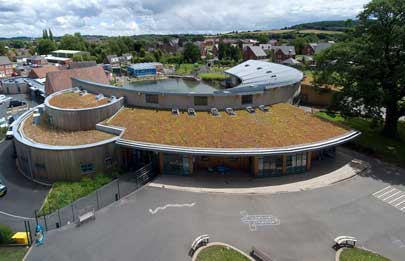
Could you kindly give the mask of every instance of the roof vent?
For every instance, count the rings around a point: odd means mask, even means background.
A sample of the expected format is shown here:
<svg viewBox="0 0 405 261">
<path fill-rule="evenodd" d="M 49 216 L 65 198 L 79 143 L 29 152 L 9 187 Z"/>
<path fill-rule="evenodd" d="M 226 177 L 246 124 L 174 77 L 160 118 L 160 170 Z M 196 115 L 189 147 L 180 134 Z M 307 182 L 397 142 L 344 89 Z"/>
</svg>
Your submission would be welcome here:
<svg viewBox="0 0 405 261">
<path fill-rule="evenodd" d="M 97 102 L 98 101 L 104 98 L 104 95 L 102 94 L 98 94 L 96 97 Z"/>
<path fill-rule="evenodd" d="M 263 68 L 261 67 L 257 67 L 257 70 L 261 70 Z"/>
<path fill-rule="evenodd" d="M 188 111 L 187 112 L 189 116 L 194 116 L 192 117 L 196 116 L 196 112 L 194 108 L 188 108 Z"/>
<path fill-rule="evenodd" d="M 246 107 L 246 111 L 252 114 L 255 113 L 255 109 L 251 106 L 247 106 L 249 107 Z"/>
<path fill-rule="evenodd" d="M 276 78 L 278 76 L 276 75 L 272 75 L 271 78 Z"/>
<path fill-rule="evenodd" d="M 265 73 L 269 74 L 273 72 L 272 71 L 270 70 Z"/>
<path fill-rule="evenodd" d="M 269 112 L 269 108 L 268 107 L 264 105 L 260 105 L 259 108 L 262 112 Z"/>
<path fill-rule="evenodd" d="M 88 94 L 87 90 L 82 90 L 84 91 L 80 91 L 80 96 L 84 96 Z"/>
<path fill-rule="evenodd" d="M 236 116 L 236 115 L 235 111 L 231 108 L 226 108 L 225 110 L 228 115 L 231 116 Z"/>
<path fill-rule="evenodd" d="M 249 67 L 250 65 L 249 64 L 245 64 L 245 67 Z"/>
<path fill-rule="evenodd" d="M 219 112 L 217 108 L 211 108 L 211 114 L 214 116 L 218 116 L 216 117 L 220 116 Z"/>
<path fill-rule="evenodd" d="M 76 87 L 72 88 L 72 91 L 75 92 L 79 92 L 80 90 L 80 88 L 79 87 Z"/>
<path fill-rule="evenodd" d="M 171 114 L 175 116 L 179 116 L 180 112 L 178 108 L 172 108 L 171 113 Z"/>
<path fill-rule="evenodd" d="M 112 96 L 111 95 L 110 100 L 113 101 L 117 100 L 117 97 L 116 96 Z"/>
<path fill-rule="evenodd" d="M 37 112 L 34 112 L 33 115 L 33 125 L 38 125 L 40 124 L 40 120 L 41 114 Z"/>
</svg>

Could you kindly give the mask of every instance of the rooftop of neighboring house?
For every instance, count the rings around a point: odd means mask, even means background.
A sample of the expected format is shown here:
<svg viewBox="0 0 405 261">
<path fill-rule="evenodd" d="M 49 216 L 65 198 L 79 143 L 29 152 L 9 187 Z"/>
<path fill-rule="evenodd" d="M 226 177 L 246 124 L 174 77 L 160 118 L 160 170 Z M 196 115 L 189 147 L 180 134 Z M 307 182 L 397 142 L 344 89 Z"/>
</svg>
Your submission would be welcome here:
<svg viewBox="0 0 405 261">
<path fill-rule="evenodd" d="M 33 68 L 30 73 L 30 77 L 33 78 L 45 78 L 48 72 L 59 71 L 59 68 L 55 66 L 42 66 L 44 67 Z"/>
<path fill-rule="evenodd" d="M 53 93 L 59 91 L 66 89 L 73 87 L 72 86 L 71 78 L 76 78 L 104 84 L 108 84 L 109 82 L 107 78 L 103 68 L 99 66 L 94 66 L 90 67 L 82 68 L 50 72 L 47 74 L 47 78 L 45 86 L 46 94 L 48 95 Z"/>
<path fill-rule="evenodd" d="M 275 53 L 276 52 L 279 50 L 285 55 L 296 55 L 295 47 L 293 46 L 282 45 L 280 46 L 272 46 L 271 50 L 272 49 Z"/>
<path fill-rule="evenodd" d="M 125 108 L 102 124 L 106 125 L 126 128 L 122 138 L 123 139 L 139 142 L 187 147 L 212 148 L 270 148 L 294 146 L 329 140 L 347 134 L 350 130 L 330 122 L 325 121 L 290 104 L 276 104 L 269 107 L 270 112 L 264 112 L 257 110 L 253 114 L 243 110 L 236 110 L 236 116 L 231 116 L 221 110 L 220 116 L 214 116 L 208 112 L 197 112 L 195 116 L 190 116 L 185 112 L 175 116 L 169 111 L 135 108 Z"/>
<path fill-rule="evenodd" d="M 333 44 L 331 43 L 311 43 L 310 45 L 315 52 L 316 54 L 326 49 L 330 48 Z"/>
<path fill-rule="evenodd" d="M 84 68 L 88 67 L 97 66 L 97 62 L 95 61 L 82 61 L 78 62 L 73 62 L 69 64 L 69 69 L 73 69 Z"/>
<path fill-rule="evenodd" d="M 92 108 L 100 106 L 109 103 L 110 98 L 101 96 L 99 98 L 97 95 L 90 93 L 78 91 L 72 91 L 65 92 L 54 96 L 49 100 L 49 104 L 55 107 L 69 109 L 77 109 Z"/>
<path fill-rule="evenodd" d="M 266 57 L 267 55 L 264 51 L 260 46 L 249 46 L 245 47 L 248 48 L 254 53 L 256 57 Z"/>
<path fill-rule="evenodd" d="M 7 56 L 0 56 L 0 65 L 6 65 L 11 64 L 11 62 Z"/>
<path fill-rule="evenodd" d="M 71 146 L 89 144 L 95 143 L 113 138 L 114 135 L 104 132 L 96 130 L 78 131 L 65 131 L 50 127 L 48 123 L 49 121 L 47 116 L 44 113 L 41 117 L 40 123 L 37 125 L 33 124 L 33 115 L 28 116 L 23 122 L 22 128 L 19 130 L 22 130 L 25 138 L 27 138 L 36 143 L 59 146 Z"/>
</svg>

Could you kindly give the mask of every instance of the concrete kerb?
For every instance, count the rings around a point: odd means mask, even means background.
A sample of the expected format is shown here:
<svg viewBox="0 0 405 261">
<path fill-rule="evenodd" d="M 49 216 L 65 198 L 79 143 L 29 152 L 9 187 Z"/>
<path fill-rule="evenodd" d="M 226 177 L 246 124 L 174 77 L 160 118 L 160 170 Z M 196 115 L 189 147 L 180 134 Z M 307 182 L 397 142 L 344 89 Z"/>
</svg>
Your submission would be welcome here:
<svg viewBox="0 0 405 261">
<path fill-rule="evenodd" d="M 289 184 L 270 186 L 243 188 L 214 188 L 196 187 L 176 185 L 171 185 L 155 182 L 149 183 L 149 186 L 158 188 L 171 189 L 181 191 L 200 193 L 237 194 L 274 194 L 303 191 L 321 188 L 339 183 L 350 179 L 369 168 L 370 166 L 367 162 L 355 159 L 337 170 L 336 170 L 324 175 L 307 180 L 289 183 Z"/>
<path fill-rule="evenodd" d="M 210 247 L 215 246 L 221 246 L 232 249 L 236 251 L 247 258 L 248 259 L 252 261 L 255 261 L 255 259 L 254 259 L 239 249 L 228 244 L 220 242 L 213 242 L 211 243 L 210 243 L 205 246 L 198 248 L 196 252 L 194 254 L 192 258 L 192 261 L 197 261 L 198 254 L 203 250 Z"/>
<path fill-rule="evenodd" d="M 344 249 L 345 248 L 341 248 L 337 251 L 336 252 L 335 261 L 339 261 L 340 260 L 340 256 Z"/>
</svg>

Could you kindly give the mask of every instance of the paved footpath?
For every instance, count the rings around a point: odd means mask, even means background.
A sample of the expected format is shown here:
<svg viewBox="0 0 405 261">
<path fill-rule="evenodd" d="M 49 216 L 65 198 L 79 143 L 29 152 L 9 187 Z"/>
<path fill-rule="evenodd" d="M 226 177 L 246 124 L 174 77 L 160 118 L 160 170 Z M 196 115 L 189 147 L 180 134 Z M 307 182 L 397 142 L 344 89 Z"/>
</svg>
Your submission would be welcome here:
<svg viewBox="0 0 405 261">
<path fill-rule="evenodd" d="M 278 261 L 305 260 L 334 260 L 335 252 L 332 248 L 334 237 L 341 235 L 349 235 L 357 237 L 359 246 L 373 250 L 393 260 L 402 260 L 405 255 L 405 213 L 375 197 L 373 193 L 392 185 L 398 190 L 405 191 L 405 170 L 373 160 L 363 158 L 371 164 L 371 169 L 361 173 L 352 178 L 333 185 L 311 190 L 276 194 L 252 195 L 205 193 L 196 193 L 166 189 L 147 186 L 124 199 L 98 212 L 95 220 L 80 227 L 70 226 L 48 233 L 45 245 L 40 247 L 34 247 L 26 260 L 119 260 L 156 261 L 165 260 L 186 261 L 190 260 L 188 253 L 192 240 L 201 234 L 210 234 L 212 240 L 227 243 L 247 252 L 253 246 L 270 253 Z"/>
</svg>

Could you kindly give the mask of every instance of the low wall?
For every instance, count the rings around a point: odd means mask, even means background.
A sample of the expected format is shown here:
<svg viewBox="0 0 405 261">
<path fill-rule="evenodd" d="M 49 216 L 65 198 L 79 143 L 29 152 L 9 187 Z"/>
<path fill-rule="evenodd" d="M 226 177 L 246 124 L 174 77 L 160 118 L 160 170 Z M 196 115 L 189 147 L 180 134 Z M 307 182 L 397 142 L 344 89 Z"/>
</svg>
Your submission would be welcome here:
<svg viewBox="0 0 405 261">
<path fill-rule="evenodd" d="M 109 96 L 125 97 L 125 101 L 127 105 L 141 107 L 157 109 L 167 109 L 178 108 L 184 110 L 191 108 L 207 111 L 214 107 L 222 110 L 228 107 L 236 109 L 242 109 L 249 106 L 269 105 L 279 103 L 292 103 L 292 100 L 300 93 L 300 85 L 297 84 L 268 89 L 262 92 L 257 92 L 252 95 L 252 104 L 242 104 L 242 97 L 245 93 L 223 93 L 219 94 L 213 93 L 207 94 L 187 93 L 165 93 L 153 94 L 158 95 L 158 104 L 146 103 L 146 94 L 152 94 L 151 92 L 139 91 L 125 87 L 117 87 L 109 85 L 94 83 L 72 78 L 73 86 L 82 88 L 93 93 L 102 93 Z M 201 106 L 196 106 L 194 103 L 194 96 L 207 96 L 207 105 Z"/>
<path fill-rule="evenodd" d="M 95 129 L 97 123 L 107 119 L 113 115 L 123 106 L 124 102 L 124 98 L 122 97 L 115 100 L 107 104 L 92 108 L 78 109 L 68 109 L 60 108 L 53 106 L 49 104 L 49 100 L 56 95 L 60 94 L 62 92 L 59 92 L 47 97 L 45 101 L 46 111 L 48 115 L 51 119 L 51 124 L 57 128 L 65 130 L 75 131 Z"/>
</svg>

